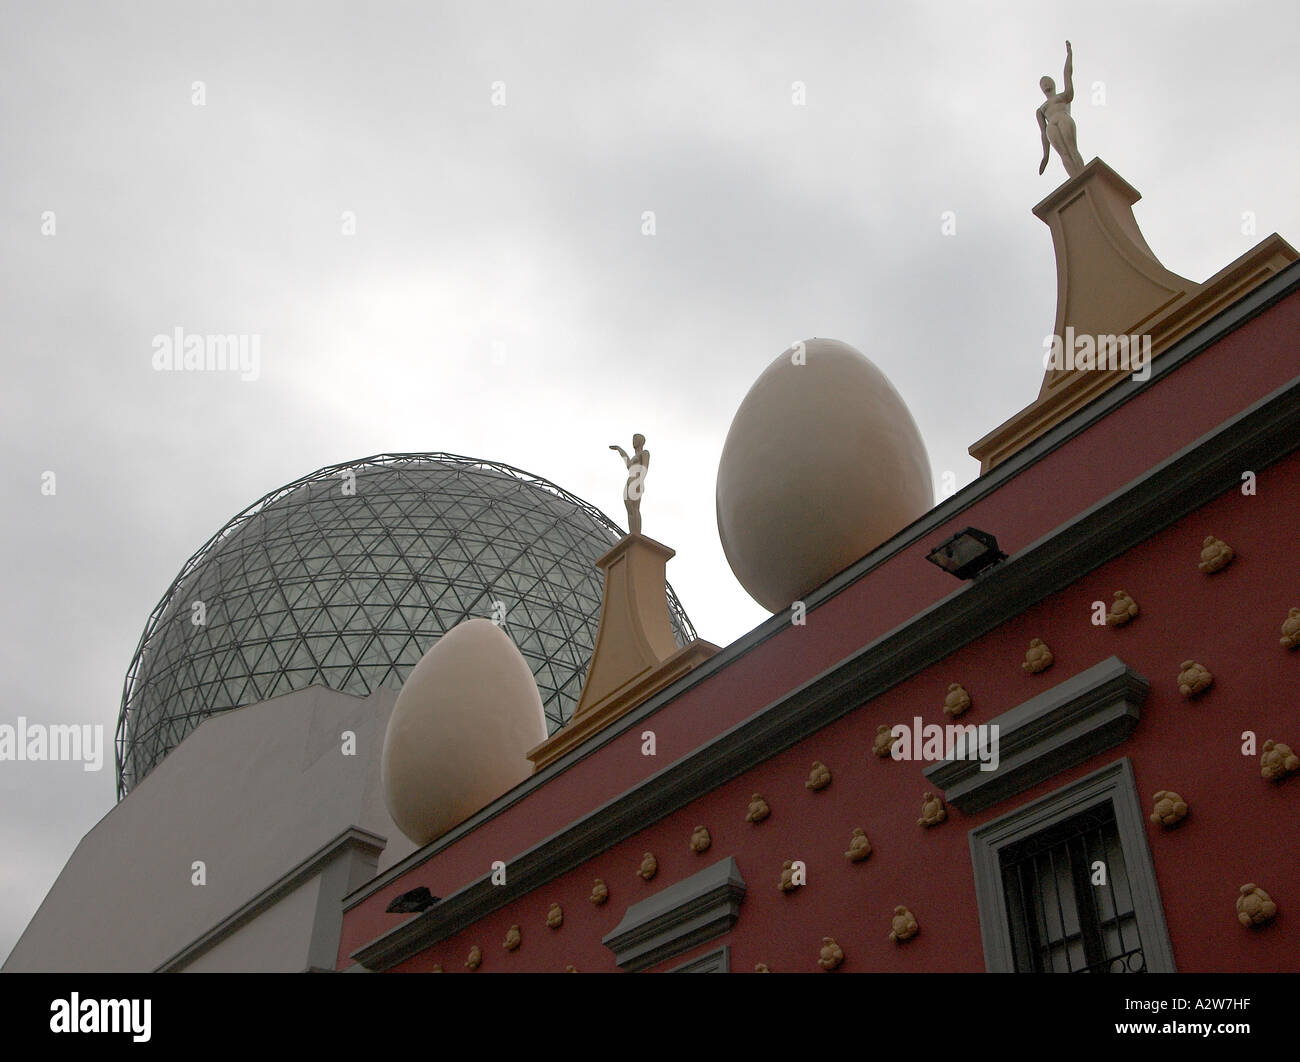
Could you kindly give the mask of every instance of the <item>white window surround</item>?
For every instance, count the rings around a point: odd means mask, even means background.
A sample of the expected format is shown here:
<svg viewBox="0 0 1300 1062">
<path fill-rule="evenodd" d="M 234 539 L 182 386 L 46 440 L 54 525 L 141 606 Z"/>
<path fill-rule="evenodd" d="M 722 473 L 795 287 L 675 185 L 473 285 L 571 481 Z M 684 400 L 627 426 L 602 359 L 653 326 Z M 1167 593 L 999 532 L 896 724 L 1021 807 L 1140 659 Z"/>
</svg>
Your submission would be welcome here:
<svg viewBox="0 0 1300 1062">
<path fill-rule="evenodd" d="M 1146 970 L 1150 972 L 1175 972 L 1176 968 L 1166 925 L 1142 810 L 1130 761 L 1125 757 L 1022 807 L 1013 810 L 970 831 L 969 836 L 986 966 L 988 972 L 1014 972 L 1014 954 L 1001 867 L 1001 852 L 1006 847 L 1052 827 L 1085 810 L 1107 802 L 1112 804 L 1132 893 Z"/>
<path fill-rule="evenodd" d="M 635 972 L 657 964 L 728 932 L 736 922 L 746 886 L 734 857 L 728 857 L 628 907 L 622 920 L 602 941 L 615 954 L 618 967 L 629 972 Z"/>
<path fill-rule="evenodd" d="M 987 721 L 998 737 L 998 767 L 986 772 L 977 758 L 949 759 L 929 766 L 923 772 L 927 780 L 944 793 L 945 800 L 964 814 L 972 814 L 992 806 L 1100 753 L 1123 742 L 1138 724 L 1141 706 L 1150 688 L 1147 680 L 1114 655 Z"/>
</svg>

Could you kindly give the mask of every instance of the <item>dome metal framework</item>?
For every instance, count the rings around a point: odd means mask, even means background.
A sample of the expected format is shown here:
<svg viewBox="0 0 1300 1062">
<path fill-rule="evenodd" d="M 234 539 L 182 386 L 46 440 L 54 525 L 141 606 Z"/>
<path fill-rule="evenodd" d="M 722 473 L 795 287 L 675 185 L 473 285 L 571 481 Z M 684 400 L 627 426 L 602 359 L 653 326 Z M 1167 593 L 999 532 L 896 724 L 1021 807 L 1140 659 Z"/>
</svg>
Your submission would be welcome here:
<svg viewBox="0 0 1300 1062">
<path fill-rule="evenodd" d="M 395 688 L 442 633 L 469 617 L 497 619 L 528 661 L 538 684 L 550 733 L 565 724 L 576 706 L 597 633 L 603 581 L 594 563 L 623 533 L 604 512 L 546 480 L 505 464 L 439 452 L 378 455 L 321 469 L 269 493 L 231 519 L 188 560 L 151 614 L 127 672 L 115 737 L 118 799 L 122 798 L 206 717 L 313 685 L 364 696 L 380 687 Z M 671 587 L 667 587 L 670 615 L 679 646 L 695 638 L 695 631 Z"/>
</svg>

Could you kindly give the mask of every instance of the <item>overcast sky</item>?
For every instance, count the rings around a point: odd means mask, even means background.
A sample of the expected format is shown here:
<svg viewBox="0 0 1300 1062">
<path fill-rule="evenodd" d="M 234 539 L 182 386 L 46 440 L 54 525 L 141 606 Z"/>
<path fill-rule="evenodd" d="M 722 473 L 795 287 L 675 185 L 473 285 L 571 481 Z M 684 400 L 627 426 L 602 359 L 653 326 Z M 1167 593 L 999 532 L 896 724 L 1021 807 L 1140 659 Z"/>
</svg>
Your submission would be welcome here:
<svg viewBox="0 0 1300 1062">
<path fill-rule="evenodd" d="M 732 415 L 760 371 L 795 339 L 832 336 L 859 348 L 887 374 L 910 407 L 927 445 L 939 497 L 946 471 L 960 487 L 979 471 L 965 448 L 1035 398 L 1056 295 L 1051 236 L 1030 209 L 1066 178 L 1058 159 L 1039 177 L 1038 77 L 1060 78 L 1066 37 L 1074 43 L 1078 143 L 1085 160 L 1099 154 L 1146 197 L 1134 209 L 1149 244 L 1169 269 L 1201 282 L 1274 230 L 1298 242 L 1297 4 L 1277 3 L 669 3 L 16 3 L 0 1 L 0 335 L 3 339 L 3 699 L 0 722 L 101 723 L 110 747 L 126 668 L 149 613 L 189 555 L 234 514 L 267 491 L 327 464 L 387 451 L 442 450 L 507 462 L 552 480 L 623 521 L 621 468 L 606 446 L 642 431 L 655 455 L 643 508 L 646 532 L 678 550 L 668 573 L 702 637 L 725 646 L 766 616 L 735 582 L 719 546 L 713 501 L 717 462 Z M 115 802 L 111 746 L 99 774 L 72 764 L 0 763 L 0 956 L 6 955 L 79 840 Z M 260 335 L 261 376 L 153 371 L 153 336 L 185 332 Z M 41 494 L 43 472 L 56 473 L 56 495 Z M 943 212 L 956 212 L 956 234 L 941 234 Z"/>
</svg>

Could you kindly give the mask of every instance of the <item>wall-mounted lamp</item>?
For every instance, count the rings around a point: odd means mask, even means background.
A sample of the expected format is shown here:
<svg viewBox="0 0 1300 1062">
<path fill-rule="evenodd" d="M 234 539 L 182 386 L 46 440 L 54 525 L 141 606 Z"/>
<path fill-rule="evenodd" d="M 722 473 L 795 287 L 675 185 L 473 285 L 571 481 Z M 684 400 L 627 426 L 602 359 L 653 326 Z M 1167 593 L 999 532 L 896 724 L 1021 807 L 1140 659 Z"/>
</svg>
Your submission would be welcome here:
<svg viewBox="0 0 1300 1062">
<path fill-rule="evenodd" d="M 388 907 L 385 913 L 409 913 L 422 912 L 439 902 L 440 898 L 433 895 L 427 887 L 419 886 L 396 897 Z"/>
<path fill-rule="evenodd" d="M 1006 559 L 1006 554 L 1000 551 L 997 541 L 993 535 L 968 526 L 938 546 L 927 555 L 927 560 L 960 579 L 969 579 L 1001 560 Z"/>
</svg>

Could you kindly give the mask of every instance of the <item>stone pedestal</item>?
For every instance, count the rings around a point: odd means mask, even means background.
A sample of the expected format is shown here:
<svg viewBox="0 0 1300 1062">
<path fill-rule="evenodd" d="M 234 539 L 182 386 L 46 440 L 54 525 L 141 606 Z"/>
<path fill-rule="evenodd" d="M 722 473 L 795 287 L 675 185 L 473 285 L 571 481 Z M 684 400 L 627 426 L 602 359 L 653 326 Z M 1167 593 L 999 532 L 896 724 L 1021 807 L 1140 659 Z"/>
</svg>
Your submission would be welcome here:
<svg viewBox="0 0 1300 1062">
<path fill-rule="evenodd" d="M 1056 253 L 1057 303 L 1053 335 L 1060 337 L 1136 337 L 1153 358 L 1299 256 L 1275 233 L 1201 285 L 1166 270 L 1147 245 L 1131 209 L 1141 195 L 1103 161 L 1095 157 L 1079 175 L 1066 181 L 1032 210 L 1050 229 Z M 1130 368 L 1047 368 L 1037 400 L 969 448 L 985 472 L 1131 374 Z"/>
<path fill-rule="evenodd" d="M 527 755 L 537 771 L 715 654 L 719 647 L 697 639 L 678 649 L 673 635 L 666 593 L 666 564 L 676 551 L 644 535 L 628 535 L 595 562 L 605 575 L 602 608 L 595 648 L 577 708 L 570 722 Z"/>
</svg>

